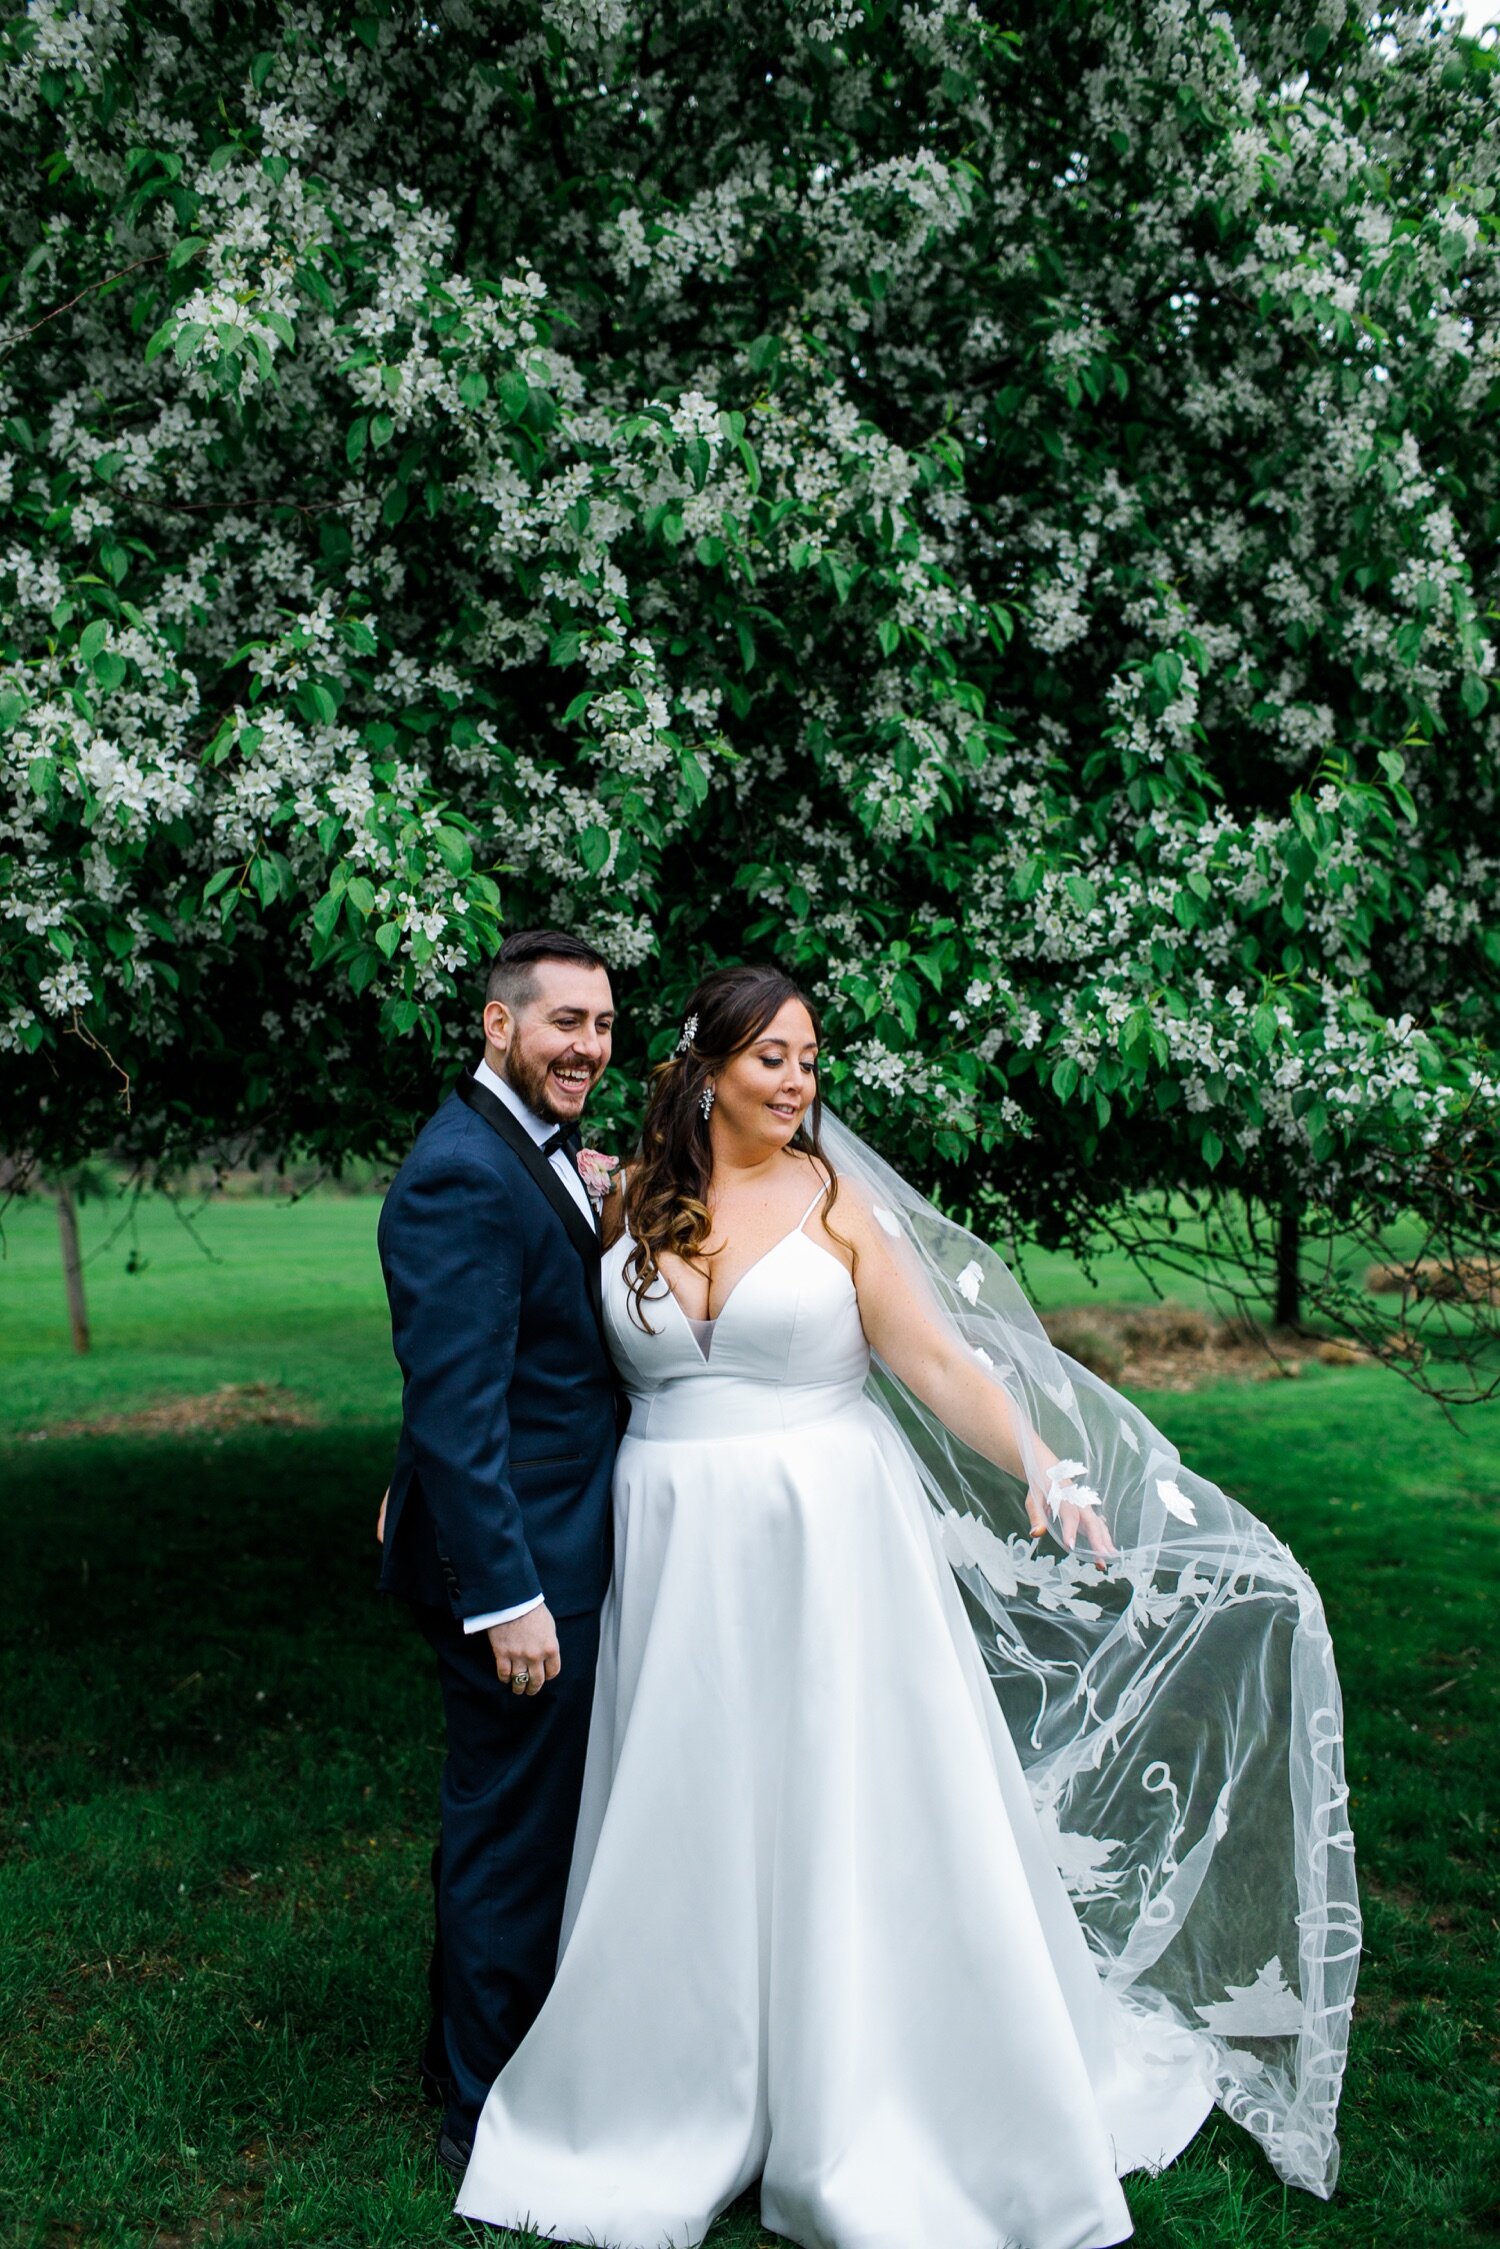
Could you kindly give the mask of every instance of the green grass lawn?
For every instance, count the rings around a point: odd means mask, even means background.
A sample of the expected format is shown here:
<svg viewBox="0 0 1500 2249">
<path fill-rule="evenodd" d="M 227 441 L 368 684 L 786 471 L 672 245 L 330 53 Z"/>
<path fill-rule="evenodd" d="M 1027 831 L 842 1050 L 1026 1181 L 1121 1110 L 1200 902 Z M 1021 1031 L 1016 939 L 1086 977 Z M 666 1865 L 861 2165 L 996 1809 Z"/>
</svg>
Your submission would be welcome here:
<svg viewBox="0 0 1500 2249">
<path fill-rule="evenodd" d="M 426 1657 L 401 1617 L 373 1596 L 372 1515 L 390 1456 L 398 1397 L 373 1246 L 376 1202 L 317 1195 L 290 1209 L 259 1201 L 209 1205 L 195 1241 L 160 1203 L 142 1208 L 135 1251 L 124 1234 L 88 1268 L 96 1353 L 69 1354 L 51 1207 L 12 1210 L 0 1270 L 0 1473 L 4 1490 L 0 1634 L 0 2243 L 33 2249 L 462 2242 L 433 2164 L 431 2119 L 413 2091 L 441 1728 Z M 1500 1409 L 1479 1409 L 1455 1426 L 1382 1369 L 1311 1369 L 1299 1379 L 1155 1399 L 1152 1410 L 1189 1457 L 1265 1515 L 1319 1578 L 1341 1654 L 1368 1940 L 1344 2112 L 1344 2179 L 1329 2205 L 1281 2189 L 1246 2136 L 1217 2119 L 1166 2176 L 1127 2183 L 1140 2241 L 1151 2249 L 1476 2243 L 1500 2239 L 1496 1985 L 1496 1592 L 1500 1585 Z M 34 1435 L 58 1424 L 251 1381 L 298 1393 L 316 1425 L 169 1438 Z M 1028 1278 L 1049 1305 L 1088 1293 L 1058 1261 L 1033 1259 Z M 715 2229 L 712 2249 L 751 2249 L 764 2238 L 750 2201 Z M 104 1242 L 115 1216 L 85 1207 L 85 1248 Z"/>
</svg>

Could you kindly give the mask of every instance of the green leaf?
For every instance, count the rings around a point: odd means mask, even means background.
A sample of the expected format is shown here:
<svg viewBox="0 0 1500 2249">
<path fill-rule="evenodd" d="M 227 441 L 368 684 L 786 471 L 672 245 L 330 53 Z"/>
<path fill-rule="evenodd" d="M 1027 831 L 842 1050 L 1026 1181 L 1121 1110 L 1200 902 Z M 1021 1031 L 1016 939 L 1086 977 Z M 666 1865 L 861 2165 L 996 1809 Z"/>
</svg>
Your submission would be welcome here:
<svg viewBox="0 0 1500 2249">
<path fill-rule="evenodd" d="M 369 426 L 371 443 L 377 451 L 389 443 L 394 433 L 395 424 L 393 418 L 384 412 L 373 414 Z"/>
<path fill-rule="evenodd" d="M 451 872 L 462 875 L 468 872 L 472 864 L 472 851 L 467 837 L 451 826 L 441 825 L 432 833 L 432 843 L 439 856 Z"/>
<path fill-rule="evenodd" d="M 384 956 L 388 959 L 392 957 L 400 944 L 403 932 L 400 925 L 392 920 L 379 925 L 375 933 L 375 942 Z"/>
<path fill-rule="evenodd" d="M 462 376 L 459 385 L 459 394 L 462 401 L 469 408 L 476 409 L 484 404 L 489 394 L 489 384 L 484 374 L 477 370 L 470 370 Z"/>
<path fill-rule="evenodd" d="M 334 295 L 323 275 L 313 265 L 301 264 L 295 270 L 295 278 L 304 291 L 312 296 L 322 309 L 331 313 L 335 308 Z"/>
<path fill-rule="evenodd" d="M 508 371 L 500 376 L 497 386 L 498 397 L 502 410 L 512 422 L 519 422 L 526 414 L 530 400 L 530 387 L 524 377 L 514 371 Z"/>
<path fill-rule="evenodd" d="M 365 453 L 368 439 L 370 422 L 368 415 L 357 418 L 351 425 L 346 436 L 345 446 L 346 460 L 352 465 L 357 463 Z"/>
<path fill-rule="evenodd" d="M 111 651 L 105 651 L 97 657 L 93 666 L 94 675 L 103 689 L 112 692 L 122 685 L 127 675 L 127 666 L 124 658 Z"/>
<path fill-rule="evenodd" d="M 333 724 L 337 718 L 337 705 L 331 692 L 322 682 L 310 680 L 302 683 L 298 689 L 295 700 L 299 711 L 310 723 Z"/>
<path fill-rule="evenodd" d="M 1201 1143 L 1201 1152 L 1205 1163 L 1211 1169 L 1216 1169 L 1223 1155 L 1223 1143 L 1217 1134 L 1210 1130 L 1204 1133 Z"/>
<path fill-rule="evenodd" d="M 106 643 L 109 631 L 109 622 L 104 619 L 95 619 L 85 627 L 78 644 L 78 656 L 85 665 L 90 665 Z"/>
<path fill-rule="evenodd" d="M 1162 650 L 1152 661 L 1149 667 L 1151 678 L 1159 693 L 1169 702 L 1175 698 L 1182 683 L 1184 668 L 1181 657 L 1173 650 Z"/>
<path fill-rule="evenodd" d="M 344 892 L 344 899 L 359 917 L 366 917 L 375 910 L 376 896 L 373 885 L 366 877 L 356 876 L 348 884 Z"/>
<path fill-rule="evenodd" d="M 687 793 L 696 805 L 705 801 L 709 792 L 709 776 L 701 761 L 691 749 L 684 749 L 679 752 L 679 767 Z"/>
<path fill-rule="evenodd" d="M 209 246 L 207 238 L 199 236 L 187 236 L 175 244 L 166 261 L 169 270 L 178 269 L 200 255 Z"/>
<path fill-rule="evenodd" d="M 580 855 L 588 871 L 592 874 L 599 873 L 610 856 L 611 842 L 609 831 L 602 826 L 592 825 L 581 832 L 578 841 Z"/>
</svg>

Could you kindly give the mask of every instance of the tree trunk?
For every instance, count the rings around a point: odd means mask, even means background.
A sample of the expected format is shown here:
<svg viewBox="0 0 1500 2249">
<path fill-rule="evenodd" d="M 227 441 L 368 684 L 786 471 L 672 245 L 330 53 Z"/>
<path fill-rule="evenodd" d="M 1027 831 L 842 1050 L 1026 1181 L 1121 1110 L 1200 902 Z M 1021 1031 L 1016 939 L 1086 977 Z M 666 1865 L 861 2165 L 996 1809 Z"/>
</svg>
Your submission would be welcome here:
<svg viewBox="0 0 1500 2249">
<path fill-rule="evenodd" d="M 1281 1328 L 1296 1328 L 1300 1323 L 1301 1311 L 1300 1264 L 1301 1232 L 1301 1206 L 1295 1199 L 1288 1197 L 1281 1205 L 1277 1222 L 1275 1265 L 1275 1293 L 1274 1324 Z"/>
<path fill-rule="evenodd" d="M 71 1191 L 65 1184 L 59 1183 L 54 1190 L 57 1206 L 68 1308 L 74 1350 L 81 1354 L 90 1351 L 90 1335 L 84 1288 L 75 1203 Z"/>
</svg>

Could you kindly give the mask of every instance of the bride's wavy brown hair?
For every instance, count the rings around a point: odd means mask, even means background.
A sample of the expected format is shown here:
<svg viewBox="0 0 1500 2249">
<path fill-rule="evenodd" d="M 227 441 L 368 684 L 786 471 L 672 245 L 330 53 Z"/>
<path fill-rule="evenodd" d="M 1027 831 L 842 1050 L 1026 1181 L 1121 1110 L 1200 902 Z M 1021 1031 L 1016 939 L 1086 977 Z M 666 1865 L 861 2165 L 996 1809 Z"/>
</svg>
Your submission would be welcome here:
<svg viewBox="0 0 1500 2249">
<path fill-rule="evenodd" d="M 760 1037 L 788 999 L 805 1006 L 820 1046 L 823 1026 L 814 1003 L 796 983 L 773 966 L 745 966 L 718 970 L 702 981 L 687 1002 L 686 1021 L 694 1026 L 691 1040 L 654 1070 L 639 1151 L 628 1172 L 624 1213 L 634 1245 L 624 1267 L 632 1298 L 632 1315 L 646 1332 L 653 1333 L 644 1311 L 645 1295 L 659 1277 L 658 1257 L 665 1250 L 695 1264 L 712 1227 L 707 1201 L 713 1167 L 709 1126 L 701 1106 L 707 1080 Z M 812 1157 L 829 1182 L 824 1222 L 838 1195 L 838 1178 L 821 1144 L 821 1093 L 819 1089 L 788 1146 Z"/>
</svg>

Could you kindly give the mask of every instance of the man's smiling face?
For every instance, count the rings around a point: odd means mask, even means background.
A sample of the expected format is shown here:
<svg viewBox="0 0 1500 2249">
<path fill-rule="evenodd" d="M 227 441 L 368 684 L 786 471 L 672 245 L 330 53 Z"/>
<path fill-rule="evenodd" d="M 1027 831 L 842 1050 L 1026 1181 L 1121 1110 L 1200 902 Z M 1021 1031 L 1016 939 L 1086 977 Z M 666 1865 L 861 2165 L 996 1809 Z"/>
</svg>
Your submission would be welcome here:
<svg viewBox="0 0 1500 2249">
<path fill-rule="evenodd" d="M 491 1001 L 483 1010 L 487 1060 L 535 1114 L 562 1125 L 574 1122 L 607 1067 L 611 1054 L 614 1005 L 607 971 L 568 961 L 543 959 L 534 965 L 534 993 L 513 1012 L 503 1002 Z"/>
</svg>

